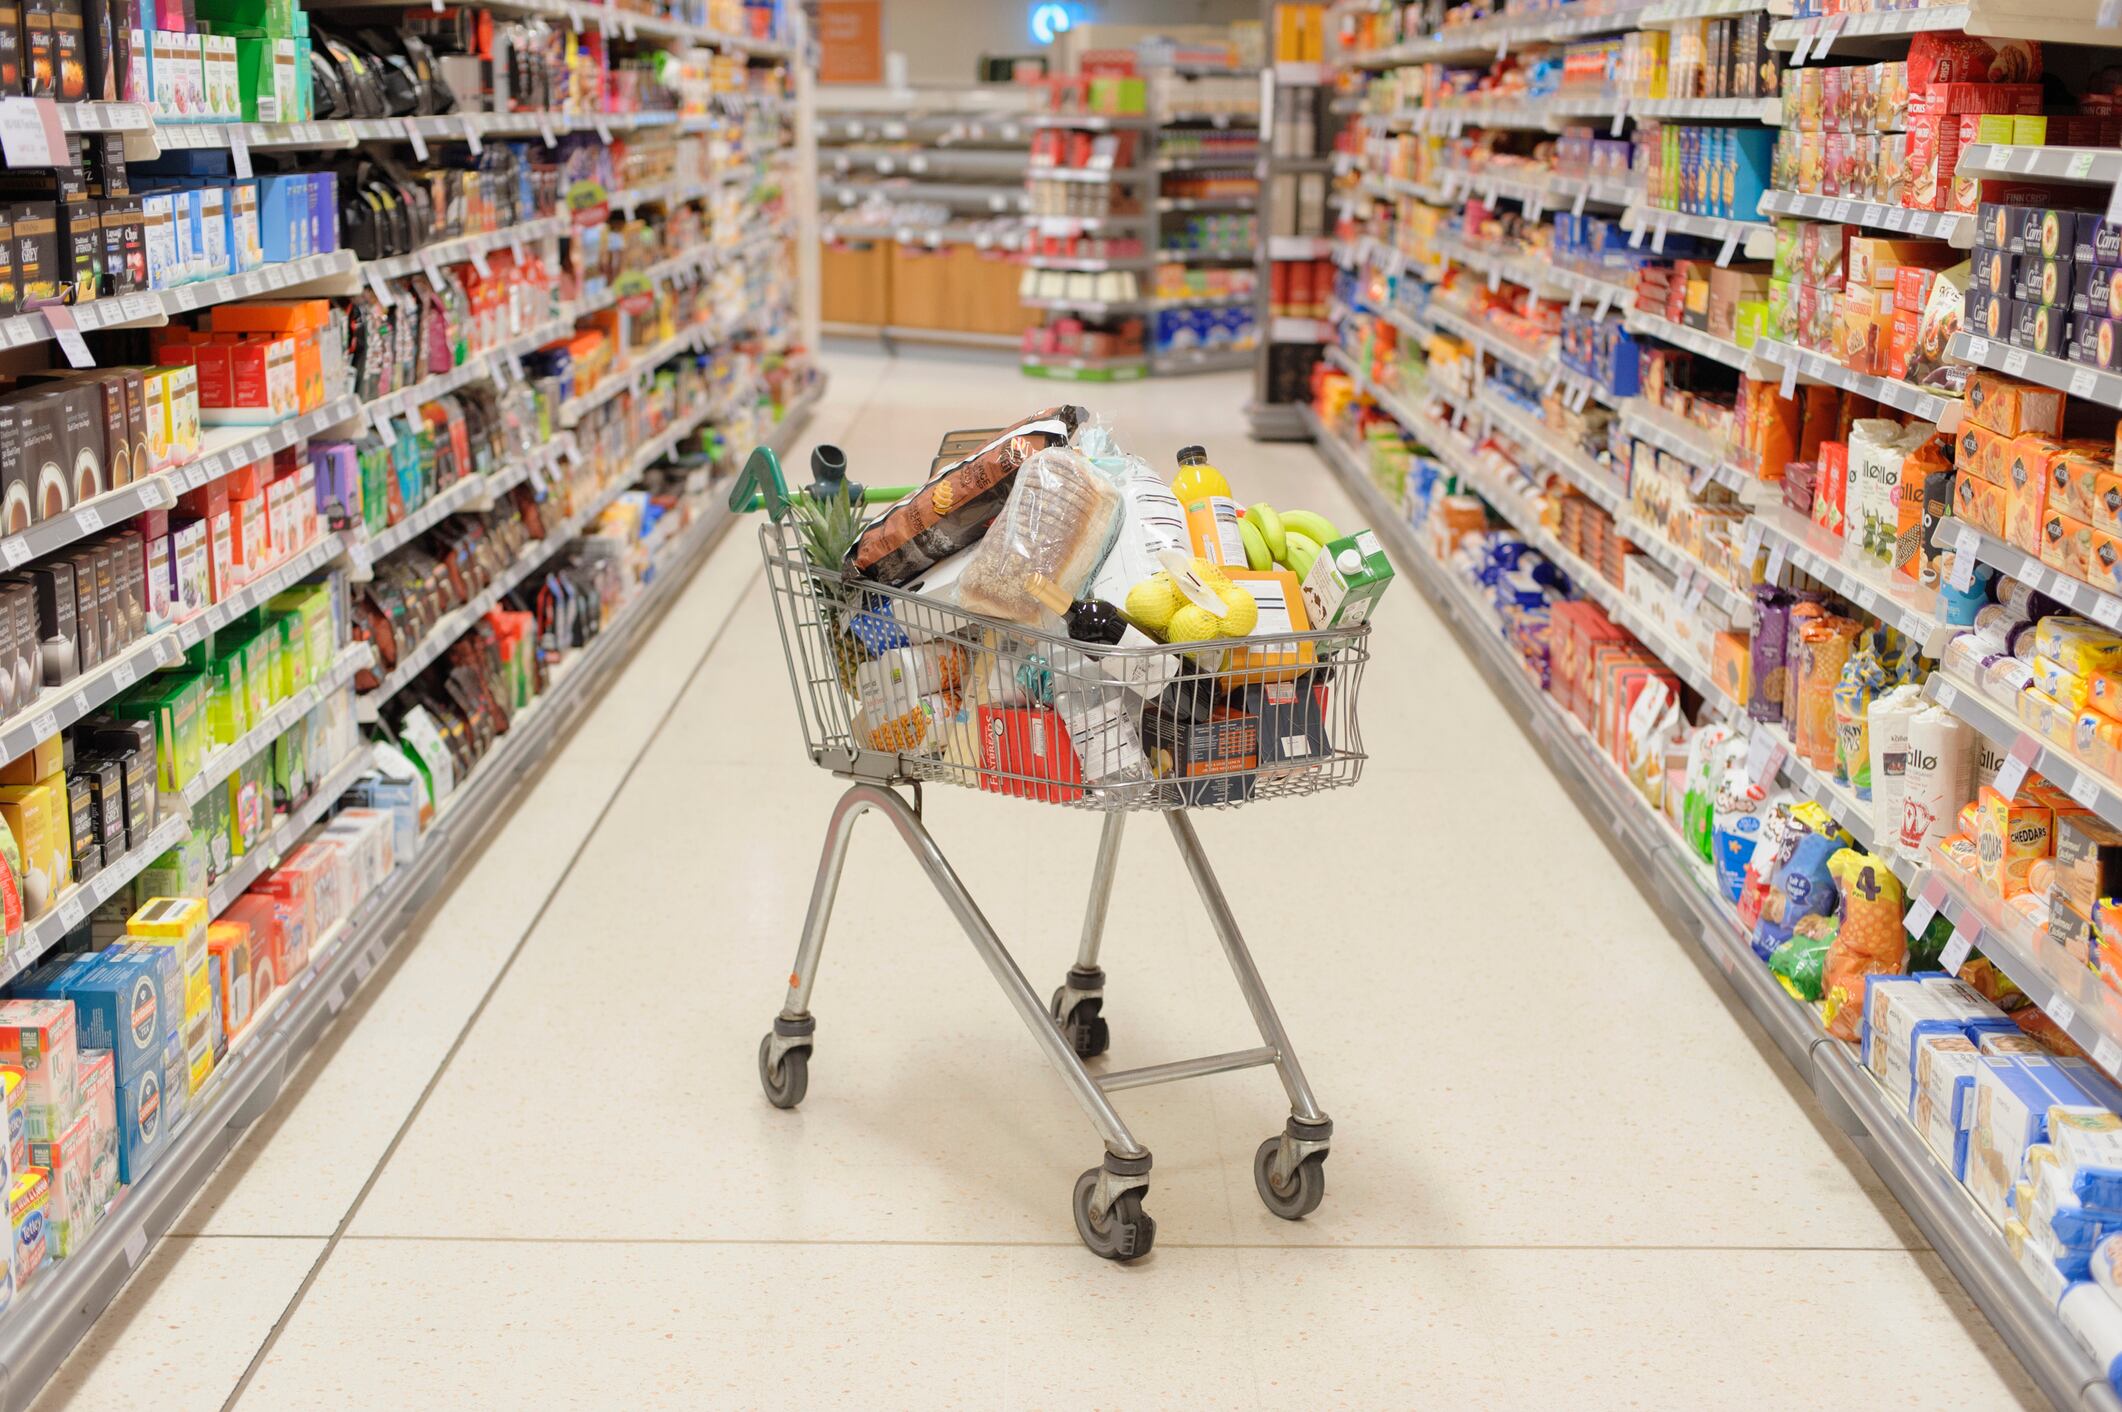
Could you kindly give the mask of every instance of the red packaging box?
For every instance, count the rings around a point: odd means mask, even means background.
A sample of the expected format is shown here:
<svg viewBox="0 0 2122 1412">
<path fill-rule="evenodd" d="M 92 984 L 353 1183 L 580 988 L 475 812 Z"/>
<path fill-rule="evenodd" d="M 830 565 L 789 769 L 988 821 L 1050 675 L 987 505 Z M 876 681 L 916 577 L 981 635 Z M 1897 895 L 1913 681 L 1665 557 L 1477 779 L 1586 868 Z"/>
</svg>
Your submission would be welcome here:
<svg viewBox="0 0 2122 1412">
<path fill-rule="evenodd" d="M 981 706 L 977 712 L 982 764 L 981 789 L 1044 802 L 1070 802 L 1082 798 L 1082 774 L 1069 732 L 1052 709 Z"/>
</svg>

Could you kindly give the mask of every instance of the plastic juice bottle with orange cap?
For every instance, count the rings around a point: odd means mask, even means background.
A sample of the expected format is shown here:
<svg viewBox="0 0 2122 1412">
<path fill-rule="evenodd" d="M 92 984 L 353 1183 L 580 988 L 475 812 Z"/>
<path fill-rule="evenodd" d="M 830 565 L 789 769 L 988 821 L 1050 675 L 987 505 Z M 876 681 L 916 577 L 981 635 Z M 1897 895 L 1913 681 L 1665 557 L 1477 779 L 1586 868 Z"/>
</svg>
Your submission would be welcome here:
<svg viewBox="0 0 2122 1412">
<path fill-rule="evenodd" d="M 1193 553 L 1219 564 L 1246 567 L 1248 562 L 1239 528 L 1239 512 L 1225 477 L 1208 462 L 1203 446 L 1189 445 L 1178 452 L 1179 472 L 1171 487 L 1183 510 Z"/>
</svg>

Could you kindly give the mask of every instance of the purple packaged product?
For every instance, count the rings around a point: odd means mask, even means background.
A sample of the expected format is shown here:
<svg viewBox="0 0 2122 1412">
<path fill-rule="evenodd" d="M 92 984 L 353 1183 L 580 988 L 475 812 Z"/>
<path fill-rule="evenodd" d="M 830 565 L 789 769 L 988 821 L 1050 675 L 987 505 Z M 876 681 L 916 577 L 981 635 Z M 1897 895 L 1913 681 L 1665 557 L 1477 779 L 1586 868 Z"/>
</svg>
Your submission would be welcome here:
<svg viewBox="0 0 2122 1412">
<path fill-rule="evenodd" d="M 1754 589 L 1754 618 L 1748 711 L 1750 717 L 1757 721 L 1773 723 L 1783 720 L 1783 699 L 1787 661 L 1786 646 L 1789 624 L 1790 596 L 1772 585 L 1762 584 Z"/>
<path fill-rule="evenodd" d="M 2081 262 L 2077 265 L 2071 303 L 2072 310 L 2080 314 L 2090 314 L 2105 318 L 2122 318 L 2122 269 L 2112 265 L 2096 265 Z"/>
<path fill-rule="evenodd" d="M 2122 222 L 2103 218 L 2093 213 L 2082 213 L 2075 224 L 2074 258 L 2082 264 L 2122 265 Z"/>
<path fill-rule="evenodd" d="M 1972 336 L 1996 340 L 2008 340 L 2013 326 L 2012 309 L 2015 301 L 2005 294 L 1972 287 L 1964 294 L 1963 327 Z"/>
<path fill-rule="evenodd" d="M 2018 257 L 2012 296 L 2023 302 L 2066 307 L 2070 302 L 2074 278 L 2075 262 L 2067 256 L 2054 258 L 2031 256 Z"/>
<path fill-rule="evenodd" d="M 2078 316 L 2076 341 L 2071 356 L 2074 361 L 2106 371 L 2122 370 L 2122 319 L 2086 314 Z"/>
<path fill-rule="evenodd" d="M 2012 304 L 2012 327 L 2010 341 L 2014 346 L 2058 357 L 2063 355 L 2066 340 L 2065 336 L 2072 320 L 2068 309 L 2033 302 L 2015 300 Z"/>
<path fill-rule="evenodd" d="M 314 473 L 316 508 L 319 514 L 333 530 L 349 528 L 360 518 L 360 486 L 357 460 L 353 444 L 344 442 L 319 443 L 310 444 L 310 458 Z"/>
<path fill-rule="evenodd" d="M 1983 202 L 1978 209 L 1977 245 L 1983 248 L 2008 250 L 2014 253 L 2053 257 L 2071 252 L 2079 212 L 2070 210 L 2035 206 L 2012 206 Z"/>
</svg>

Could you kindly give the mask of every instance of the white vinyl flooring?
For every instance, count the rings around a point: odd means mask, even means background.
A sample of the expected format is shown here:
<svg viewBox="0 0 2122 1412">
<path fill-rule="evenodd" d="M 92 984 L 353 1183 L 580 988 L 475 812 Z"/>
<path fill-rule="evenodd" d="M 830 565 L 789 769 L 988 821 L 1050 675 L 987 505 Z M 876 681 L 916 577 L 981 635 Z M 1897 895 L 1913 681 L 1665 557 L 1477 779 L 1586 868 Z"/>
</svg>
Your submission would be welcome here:
<svg viewBox="0 0 2122 1412">
<path fill-rule="evenodd" d="M 1288 1113 L 1270 1070 L 1118 1094 L 1117 1104 L 1154 1155 L 1155 1253 L 1130 1268 L 1093 1259 L 1074 1235 L 1068 1196 L 1101 1147 L 919 870 L 879 819 L 858 826 L 813 1004 L 819 1025 L 808 1102 L 782 1113 L 761 1098 L 754 1049 L 780 1004 L 836 783 L 803 756 L 751 526 L 738 527 L 426 924 L 362 993 L 37 1403 L 39 1410 L 400 1408 L 1721 1409 L 2037 1408 L 2041 1401 L 2007 1349 L 1753 1023 L 1654 913 L 1412 586 L 1396 585 L 1382 607 L 1362 715 L 1369 765 L 1356 789 L 1201 817 L 1198 826 L 1335 1133 L 1324 1206 L 1299 1224 L 1269 1216 L 1252 1190 L 1250 1156 Z M 1355 517 L 1310 447 L 1249 441 L 1242 374 L 1105 387 L 1027 381 L 1007 362 L 834 352 L 831 394 L 788 464 L 794 482 L 815 440 L 841 443 L 858 480 L 916 481 L 946 429 L 999 425 L 1061 399 L 1087 403 L 1155 467 L 1201 441 L 1241 499 Z M 1209 926 L 1158 818 L 1129 823 L 1105 951 L 1114 1064 L 1134 1066 L 1257 1043 Z M 1071 961 L 1099 823 L 1094 815 L 931 787 L 927 821 L 1042 996 Z"/>
</svg>

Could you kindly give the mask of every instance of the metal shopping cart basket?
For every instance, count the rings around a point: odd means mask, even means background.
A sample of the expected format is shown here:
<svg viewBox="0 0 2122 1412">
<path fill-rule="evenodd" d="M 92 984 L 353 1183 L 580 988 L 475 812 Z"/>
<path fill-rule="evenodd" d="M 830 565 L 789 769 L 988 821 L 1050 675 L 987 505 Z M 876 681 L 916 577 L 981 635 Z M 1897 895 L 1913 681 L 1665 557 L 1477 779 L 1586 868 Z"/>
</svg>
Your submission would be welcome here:
<svg viewBox="0 0 2122 1412">
<path fill-rule="evenodd" d="M 766 523 L 759 532 L 767 580 L 810 758 L 850 782 L 830 820 L 784 1005 L 758 1050 L 759 1075 L 770 1103 L 792 1109 L 805 1097 L 815 1026 L 810 997 L 854 822 L 871 809 L 889 818 L 1104 1141 L 1105 1157 L 1074 1184 L 1074 1221 L 1086 1246 L 1105 1259 L 1133 1260 L 1151 1249 L 1156 1223 L 1143 1209 L 1152 1159 L 1110 1102 L 1114 1091 L 1272 1064 L 1286 1089 L 1292 1116 L 1254 1155 L 1255 1186 L 1271 1213 L 1298 1220 L 1320 1204 L 1332 1125 L 1316 1102 L 1189 816 L 1194 808 L 1229 807 L 1354 784 L 1364 763 L 1355 705 L 1368 654 L 1368 628 L 1247 637 L 1218 644 L 1101 649 L 1095 657 L 1066 636 L 960 610 L 810 561 L 791 523 Z M 1095 1072 L 1085 1066 L 1109 1046 L 1099 955 L 1125 817 L 1141 809 L 1162 812 L 1259 1029 L 1258 1047 L 1126 1070 Z M 1075 966 L 1044 1006 L 923 823 L 922 785 L 952 785 L 1104 815 Z"/>
</svg>

